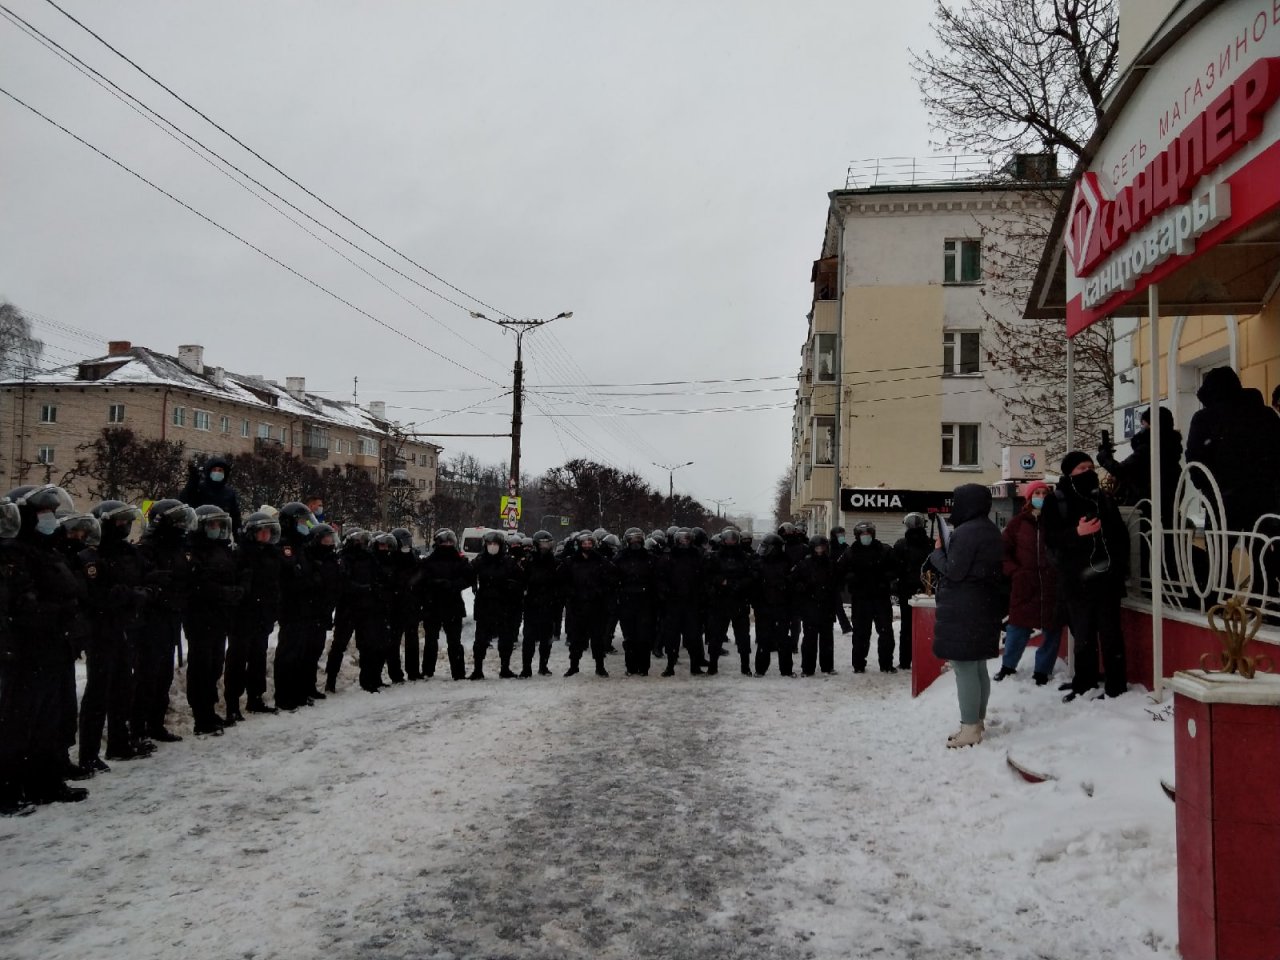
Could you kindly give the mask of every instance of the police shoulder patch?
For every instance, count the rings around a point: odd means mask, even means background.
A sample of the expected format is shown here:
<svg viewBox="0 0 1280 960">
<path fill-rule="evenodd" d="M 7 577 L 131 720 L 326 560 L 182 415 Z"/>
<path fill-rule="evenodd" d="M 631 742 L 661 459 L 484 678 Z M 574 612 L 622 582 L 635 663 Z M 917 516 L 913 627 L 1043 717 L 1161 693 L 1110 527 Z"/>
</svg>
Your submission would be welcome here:
<svg viewBox="0 0 1280 960">
<path fill-rule="evenodd" d="M 85 569 L 86 576 L 91 579 L 97 578 L 98 572 L 96 564 L 88 564 Z"/>
<path fill-rule="evenodd" d="M 282 548 L 282 552 L 285 557 L 290 558 L 293 556 L 293 551 L 291 546 L 285 546 Z"/>
</svg>

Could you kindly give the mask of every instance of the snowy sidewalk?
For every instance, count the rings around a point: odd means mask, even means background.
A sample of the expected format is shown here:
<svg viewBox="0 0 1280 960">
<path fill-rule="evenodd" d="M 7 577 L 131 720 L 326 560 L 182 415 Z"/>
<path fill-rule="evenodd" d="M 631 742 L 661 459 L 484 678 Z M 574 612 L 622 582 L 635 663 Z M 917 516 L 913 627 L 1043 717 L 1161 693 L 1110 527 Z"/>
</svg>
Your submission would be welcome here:
<svg viewBox="0 0 1280 960">
<path fill-rule="evenodd" d="M 250 720 L 217 739 L 189 739 L 92 781 L 88 803 L 41 808 L 34 816 L 0 822 L 0 955 L 9 958 L 388 958 L 573 957 L 992 958 L 1173 957 L 1176 937 L 1173 808 L 1158 786 L 1172 767 L 1171 726 L 1140 693 L 1101 703 L 1067 705 L 1021 676 L 994 686 L 990 739 L 975 749 L 947 752 L 942 741 L 957 724 L 951 676 L 912 702 L 907 674 L 748 679 L 733 672 L 710 678 L 622 678 L 620 656 L 609 658 L 615 675 L 458 683 L 438 678 L 369 696 L 350 686 L 313 709 Z M 1004 762 L 1007 750 L 1060 778 L 1034 787 L 1015 777 Z M 557 645 L 552 665 L 564 668 L 564 648 Z"/>
</svg>

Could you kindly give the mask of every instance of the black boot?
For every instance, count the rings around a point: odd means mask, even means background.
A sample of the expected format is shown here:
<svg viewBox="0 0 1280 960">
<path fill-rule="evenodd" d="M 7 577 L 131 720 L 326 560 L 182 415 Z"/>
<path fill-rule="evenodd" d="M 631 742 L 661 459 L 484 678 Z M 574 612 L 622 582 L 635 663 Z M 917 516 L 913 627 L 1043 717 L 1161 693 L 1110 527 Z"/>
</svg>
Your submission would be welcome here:
<svg viewBox="0 0 1280 960">
<path fill-rule="evenodd" d="M 708 675 L 718 675 L 718 657 L 714 656 L 710 658 L 706 671 Z"/>
<path fill-rule="evenodd" d="M 741 674 L 745 676 L 752 676 L 750 653 L 740 653 Z"/>
<path fill-rule="evenodd" d="M 599 677 L 607 678 L 609 675 L 605 667 L 605 663 L 604 658 L 597 658 L 596 661 L 595 674 Z"/>
<path fill-rule="evenodd" d="M 485 680 L 482 663 L 477 662 L 467 679 L 473 681 Z"/>
<path fill-rule="evenodd" d="M 336 693 L 336 683 L 337 675 L 332 673 L 327 675 L 327 677 L 324 689 L 326 693 Z"/>
<path fill-rule="evenodd" d="M 574 676 L 579 672 L 579 661 L 576 657 L 571 659 L 570 666 L 563 676 L 567 677 Z"/>
<path fill-rule="evenodd" d="M 538 673 L 541 676 L 551 676 L 551 671 L 549 668 L 549 659 L 550 653 L 549 652 L 540 653 Z"/>
<path fill-rule="evenodd" d="M 250 697 L 247 702 L 246 709 L 249 713 L 258 714 L 276 714 L 279 712 L 277 708 L 269 706 L 265 703 L 261 697 Z"/>
<path fill-rule="evenodd" d="M 515 678 L 516 674 L 510 670 L 510 654 L 500 657 L 501 663 L 499 677 L 503 679 Z"/>
</svg>

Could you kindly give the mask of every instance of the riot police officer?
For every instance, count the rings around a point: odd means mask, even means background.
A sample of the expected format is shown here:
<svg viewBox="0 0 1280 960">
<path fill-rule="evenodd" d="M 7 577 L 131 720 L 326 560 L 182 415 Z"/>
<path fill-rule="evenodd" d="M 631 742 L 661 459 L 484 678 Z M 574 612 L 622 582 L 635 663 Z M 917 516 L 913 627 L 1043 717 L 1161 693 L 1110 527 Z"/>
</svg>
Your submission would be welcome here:
<svg viewBox="0 0 1280 960">
<path fill-rule="evenodd" d="M 232 550 L 232 517 L 221 507 L 209 504 L 196 508 L 196 528 L 191 541 L 192 580 L 184 630 L 188 643 L 187 699 L 193 713 L 195 734 L 221 735 L 224 727 L 236 723 L 235 718 L 220 719 L 214 710 L 218 700 L 217 684 L 222 674 L 228 633 L 233 615 L 245 594 L 243 576 Z"/>
<path fill-rule="evenodd" d="M 246 709 L 251 713 L 274 713 L 278 711 L 265 703 L 268 642 L 278 616 L 284 558 L 280 550 L 281 526 L 275 514 L 257 510 L 244 521 L 238 548 L 237 559 L 246 592 L 234 615 L 228 641 L 224 687 L 227 716 L 236 721 L 244 719 L 239 708 L 240 695 L 247 693 Z"/>
<path fill-rule="evenodd" d="M 554 553 L 554 539 L 548 531 L 540 530 L 533 535 L 533 547 L 523 567 L 524 596 L 523 613 L 524 618 L 521 678 L 532 677 L 532 663 L 535 649 L 539 655 L 538 675 L 550 676 L 549 661 L 554 631 L 560 617 L 560 600 L 557 588 L 556 572 L 558 563 Z"/>
<path fill-rule="evenodd" d="M 422 673 L 419 661 L 419 624 L 421 620 L 421 609 L 417 599 L 417 579 L 421 573 L 419 556 L 414 551 L 411 532 L 407 528 L 397 527 L 389 533 L 397 541 L 390 560 L 391 580 L 390 639 L 387 654 L 387 669 L 392 682 L 401 682 L 406 674 L 411 682 L 421 679 Z M 402 668 L 400 651 L 402 646 L 404 651 Z"/>
<path fill-rule="evenodd" d="M 135 727 L 153 742 L 175 742 L 183 739 L 165 726 L 170 700 L 169 694 L 173 679 L 175 653 L 181 659 L 182 623 L 188 601 L 191 579 L 191 548 L 187 538 L 196 528 L 195 510 L 179 500 L 171 498 L 155 501 L 148 511 L 147 524 L 138 548 L 152 570 L 154 579 L 151 602 L 144 609 L 143 618 L 136 631 L 138 652 L 135 697 Z"/>
<path fill-rule="evenodd" d="M 571 664 L 564 676 L 578 674 L 581 656 L 589 650 L 595 661 L 595 674 L 600 677 L 609 677 L 604 664 L 609 644 L 607 631 L 615 602 L 616 571 L 610 563 L 599 555 L 594 534 L 588 533 L 578 539 L 576 553 L 560 565 L 558 573 L 561 594 L 566 604 L 566 624 Z"/>
<path fill-rule="evenodd" d="M 789 632 L 792 606 L 792 563 L 786 555 L 782 538 L 773 532 L 762 537 L 760 556 L 756 564 L 756 576 L 752 598 L 755 614 L 756 636 L 755 675 L 761 677 L 767 673 L 773 652 L 777 654 L 779 671 L 784 676 L 794 676 Z"/>
<path fill-rule="evenodd" d="M 803 640 L 801 666 L 802 676 L 812 676 L 816 665 L 825 674 L 834 675 L 833 622 L 835 618 L 835 606 L 840 600 L 840 579 L 836 567 L 829 554 L 829 544 L 826 536 L 816 535 L 809 540 L 809 554 L 795 566 L 793 576 L 796 597 L 799 603 L 803 625 Z"/>
<path fill-rule="evenodd" d="M 702 675 L 705 661 L 702 634 L 705 614 L 706 580 L 702 552 L 694 546 L 691 533 L 687 528 L 680 528 L 671 539 L 671 550 L 661 569 L 660 590 L 662 601 L 661 616 L 666 634 L 666 649 L 667 665 L 662 674 L 665 678 L 673 676 L 681 644 L 689 653 L 691 675 Z"/>
<path fill-rule="evenodd" d="M 501 666 L 499 676 L 504 679 L 517 677 L 510 667 L 520 623 L 520 612 L 523 588 L 521 571 L 517 563 L 509 556 L 507 539 L 501 531 L 490 531 L 484 533 L 481 553 L 473 560 L 475 637 L 473 648 L 473 668 L 469 680 L 484 680 L 483 662 L 490 644 L 497 642 Z"/>
<path fill-rule="evenodd" d="M 456 534 L 451 529 L 441 529 L 434 534 L 432 552 L 422 561 L 422 574 L 418 582 L 418 597 L 424 626 L 423 675 L 433 677 L 439 651 L 438 644 L 440 632 L 444 631 L 451 676 L 455 681 L 466 679 L 465 656 L 461 641 L 462 621 L 465 615 L 465 605 L 461 594 L 475 584 L 470 565 L 459 551 Z"/>
<path fill-rule="evenodd" d="M 865 672 L 870 645 L 871 630 L 874 623 L 877 634 L 878 659 L 881 672 L 897 673 L 893 660 L 894 642 L 891 597 L 892 585 L 896 577 L 891 548 L 877 539 L 875 523 L 863 520 L 854 527 L 854 541 L 848 547 L 838 564 L 841 575 L 847 585 L 851 599 L 853 624 L 852 665 L 856 673 Z"/>
<path fill-rule="evenodd" d="M 741 536 L 737 529 L 729 527 L 720 533 L 720 547 L 707 559 L 707 576 L 710 592 L 710 612 L 707 642 L 709 658 L 708 673 L 715 674 L 718 670 L 718 659 L 722 655 L 728 632 L 731 624 L 740 658 L 740 667 L 742 675 L 751 676 L 750 649 L 750 623 L 749 600 L 753 587 L 754 571 L 750 556 L 741 548 Z"/>
<path fill-rule="evenodd" d="M 626 675 L 648 676 L 656 629 L 656 619 L 661 561 L 645 548 L 645 535 L 639 528 L 633 527 L 624 532 L 624 545 L 613 560 L 617 571 L 617 611 L 622 630 Z"/>
</svg>

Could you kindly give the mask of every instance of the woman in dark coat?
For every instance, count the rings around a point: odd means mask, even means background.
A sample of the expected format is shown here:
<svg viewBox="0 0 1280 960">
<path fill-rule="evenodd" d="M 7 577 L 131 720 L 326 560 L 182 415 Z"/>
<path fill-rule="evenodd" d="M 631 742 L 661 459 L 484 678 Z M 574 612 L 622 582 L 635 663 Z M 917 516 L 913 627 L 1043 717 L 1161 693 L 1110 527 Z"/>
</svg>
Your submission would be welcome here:
<svg viewBox="0 0 1280 960">
<path fill-rule="evenodd" d="M 1003 572 L 1010 584 L 1010 597 L 1002 666 L 993 679 L 999 681 L 1015 673 L 1033 629 L 1040 628 L 1044 637 L 1036 653 L 1033 677 L 1037 685 L 1045 685 L 1054 671 L 1060 643 L 1063 621 L 1057 607 L 1057 572 L 1051 561 L 1042 513 L 1050 494 L 1050 487 L 1041 480 L 1029 483 L 1024 493 L 1026 500 L 1022 510 L 1010 520 L 1002 535 L 1004 546 Z"/>
<path fill-rule="evenodd" d="M 934 656 L 950 661 L 956 678 L 962 728 L 948 739 L 950 749 L 981 743 L 991 682 L 984 662 L 998 655 L 1000 627 L 1006 607 L 1001 581 L 1003 547 L 1000 533 L 988 516 L 993 502 L 989 488 L 978 484 L 963 484 L 954 490 L 951 517 L 952 533 L 945 547 L 940 537 L 929 562 L 940 574 L 936 603 L 936 621 L 933 644 Z"/>
</svg>

